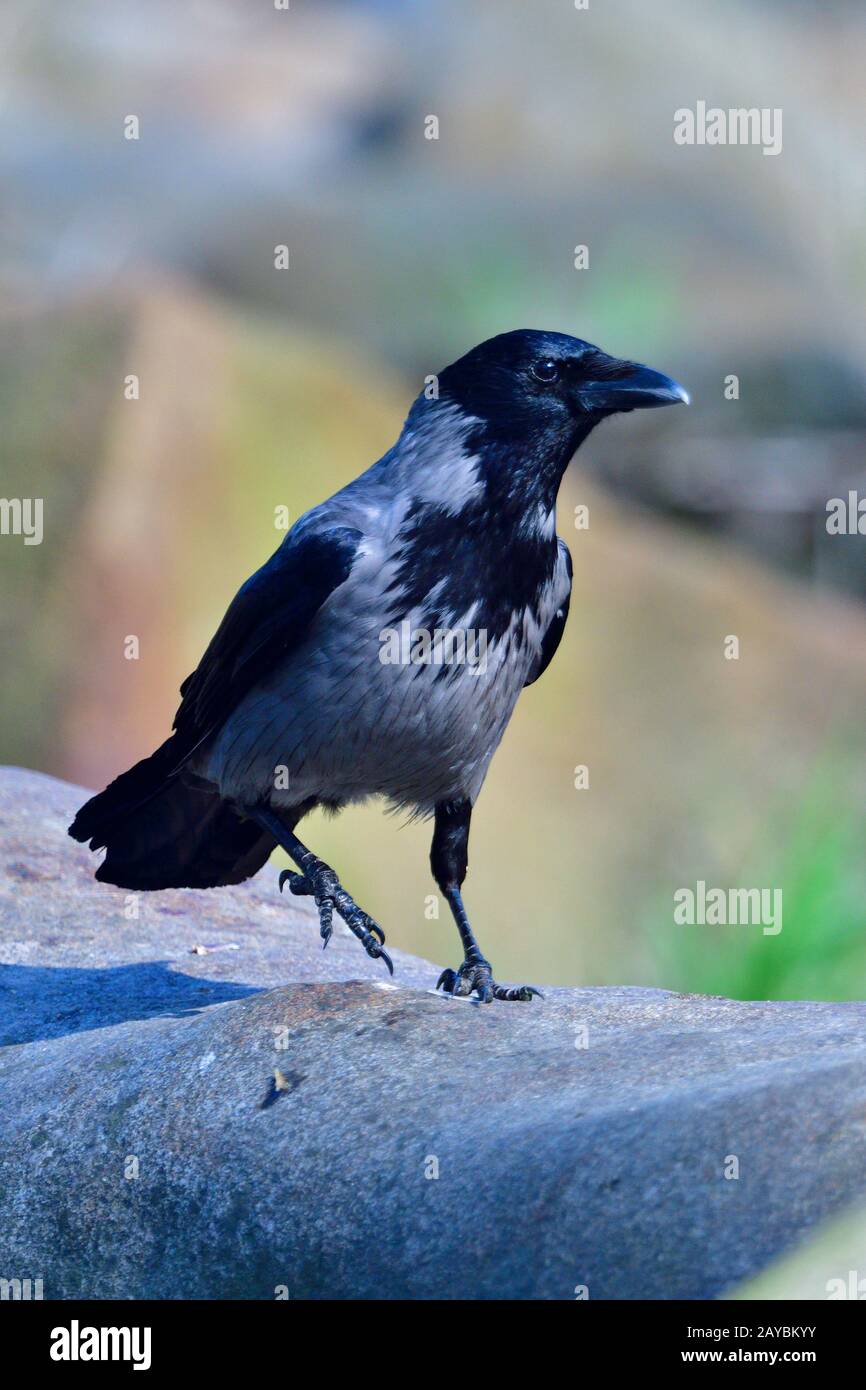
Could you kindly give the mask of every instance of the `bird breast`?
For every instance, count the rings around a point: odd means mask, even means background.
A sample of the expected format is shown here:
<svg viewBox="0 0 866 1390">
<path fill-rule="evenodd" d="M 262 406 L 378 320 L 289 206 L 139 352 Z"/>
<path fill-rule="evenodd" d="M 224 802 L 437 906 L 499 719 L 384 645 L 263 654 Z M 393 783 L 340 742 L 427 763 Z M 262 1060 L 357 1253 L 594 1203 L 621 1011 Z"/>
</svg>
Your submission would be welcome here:
<svg viewBox="0 0 866 1390">
<path fill-rule="evenodd" d="M 310 797 L 345 802 L 380 794 L 396 805 L 429 813 L 438 801 L 477 795 L 560 597 L 556 575 L 545 583 L 535 602 L 513 610 L 506 628 L 490 633 L 475 617 L 485 609 L 481 596 L 459 614 L 448 610 L 446 581 L 440 579 L 409 611 L 395 611 L 393 584 L 397 564 L 376 543 L 367 543 L 346 582 L 331 595 L 318 614 L 306 641 L 236 708 L 195 769 L 218 785 L 223 795 L 242 801 L 269 795 L 276 805 L 296 805 Z M 436 613 L 436 627 L 428 626 L 430 613 Z"/>
</svg>

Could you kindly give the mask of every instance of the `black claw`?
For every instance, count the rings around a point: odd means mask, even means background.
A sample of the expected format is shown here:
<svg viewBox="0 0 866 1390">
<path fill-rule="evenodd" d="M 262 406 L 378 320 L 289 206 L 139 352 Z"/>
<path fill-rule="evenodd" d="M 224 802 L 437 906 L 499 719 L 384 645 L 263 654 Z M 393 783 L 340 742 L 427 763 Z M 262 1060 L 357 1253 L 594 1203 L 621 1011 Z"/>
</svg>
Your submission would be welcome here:
<svg viewBox="0 0 866 1390">
<path fill-rule="evenodd" d="M 448 968 L 443 970 L 437 982 L 436 989 L 443 988 L 445 992 L 455 997 L 465 997 L 475 992 L 480 1003 L 490 1003 L 494 999 L 502 1001 L 517 1001 L 528 1002 L 533 996 L 544 997 L 542 991 L 535 987 L 526 985 L 509 987 L 498 985 L 493 979 L 488 966 L 470 965 L 466 962 L 458 972 Z"/>
<path fill-rule="evenodd" d="M 320 923 L 320 934 L 323 940 L 323 949 L 326 948 L 333 932 L 333 902 L 328 898 L 323 898 L 318 903 Z"/>
<path fill-rule="evenodd" d="M 304 875 L 296 873 L 285 868 L 280 873 L 278 882 L 281 894 L 285 884 L 288 881 L 291 893 L 301 896 L 313 895 L 314 891 L 309 881 Z"/>
<path fill-rule="evenodd" d="M 494 992 L 497 999 L 512 1002 L 529 1002 L 533 996 L 544 998 L 543 992 L 535 987 L 525 985 L 512 987 L 496 986 Z"/>
<path fill-rule="evenodd" d="M 333 934 L 332 917 L 335 909 L 362 943 L 371 957 L 383 959 L 389 972 L 393 977 L 394 967 L 390 957 L 384 949 L 385 935 L 381 927 L 361 911 L 341 886 L 335 874 L 325 865 L 319 864 L 311 869 L 309 874 L 297 873 L 285 868 L 280 872 L 278 882 L 281 893 L 288 882 L 291 892 L 297 895 L 313 896 L 319 909 L 320 933 L 325 950 Z"/>
</svg>

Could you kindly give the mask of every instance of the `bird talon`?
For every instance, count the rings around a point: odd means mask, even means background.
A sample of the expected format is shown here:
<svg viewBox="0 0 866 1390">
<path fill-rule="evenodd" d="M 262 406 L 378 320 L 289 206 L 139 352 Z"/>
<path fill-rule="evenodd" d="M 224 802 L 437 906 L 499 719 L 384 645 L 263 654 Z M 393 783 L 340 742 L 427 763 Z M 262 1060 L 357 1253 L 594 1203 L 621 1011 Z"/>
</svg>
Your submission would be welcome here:
<svg viewBox="0 0 866 1390">
<path fill-rule="evenodd" d="M 382 959 L 386 965 L 392 977 L 394 973 L 394 968 L 390 957 L 378 942 L 370 938 L 365 943 L 365 948 L 369 956 L 373 959 Z"/>
<path fill-rule="evenodd" d="M 281 894 L 287 881 L 293 895 L 304 896 L 314 895 L 315 891 L 312 885 L 305 875 L 300 874 L 284 868 L 280 873 L 278 883 Z"/>
<path fill-rule="evenodd" d="M 320 935 L 323 940 L 323 949 L 326 948 L 333 933 L 333 916 L 334 904 L 330 898 L 324 897 L 317 901 L 320 921 Z"/>
<path fill-rule="evenodd" d="M 535 987 L 526 985 L 516 986 L 502 986 L 496 983 L 488 963 L 464 963 L 458 971 L 448 968 L 442 971 L 436 985 L 437 990 L 441 988 L 453 997 L 467 997 L 475 992 L 480 1003 L 486 1004 L 496 1000 L 507 1002 L 528 1002 L 533 996 L 544 997 L 542 991 Z"/>
<path fill-rule="evenodd" d="M 442 973 L 437 984 L 437 989 L 441 986 L 445 992 L 454 997 L 465 997 L 472 993 L 472 985 L 469 972 L 464 970 L 456 971 L 447 968 Z"/>
<path fill-rule="evenodd" d="M 323 951 L 333 935 L 333 915 L 335 910 L 364 947 L 370 957 L 383 960 L 390 974 L 394 974 L 393 961 L 384 949 L 385 934 L 382 928 L 360 908 L 343 888 L 333 870 L 321 861 L 310 859 L 306 873 L 296 873 L 286 868 L 279 873 L 279 885 L 281 893 L 287 881 L 294 894 L 313 896 L 318 909 Z"/>
<path fill-rule="evenodd" d="M 513 1002 L 530 1002 L 533 996 L 544 998 L 543 992 L 536 987 L 525 985 L 509 987 L 496 985 L 494 989 L 494 997 L 502 1001 Z"/>
</svg>

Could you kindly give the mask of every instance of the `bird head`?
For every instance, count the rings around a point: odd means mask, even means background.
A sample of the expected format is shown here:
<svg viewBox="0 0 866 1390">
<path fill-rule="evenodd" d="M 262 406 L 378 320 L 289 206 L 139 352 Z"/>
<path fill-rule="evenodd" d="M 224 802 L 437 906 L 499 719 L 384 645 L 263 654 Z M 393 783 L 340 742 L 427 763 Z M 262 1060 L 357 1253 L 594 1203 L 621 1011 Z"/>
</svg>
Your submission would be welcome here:
<svg viewBox="0 0 866 1390">
<path fill-rule="evenodd" d="M 563 334 L 518 329 L 486 340 L 445 369 L 439 376 L 440 397 L 479 421 L 490 443 L 520 442 L 521 438 L 556 435 L 573 441 L 571 452 L 598 422 L 616 413 L 688 402 L 690 397 L 681 385 L 662 373 L 635 362 L 613 357 L 586 341 Z"/>
<path fill-rule="evenodd" d="M 598 423 L 616 413 L 688 402 L 686 390 L 670 377 L 640 364 L 612 357 L 588 342 L 563 334 L 520 329 L 488 339 L 443 370 L 437 377 L 438 392 L 423 391 L 415 401 L 406 422 L 399 457 L 404 468 L 408 458 L 413 492 L 452 510 L 468 501 L 503 519 L 550 515 L 566 468 L 576 449 Z"/>
</svg>

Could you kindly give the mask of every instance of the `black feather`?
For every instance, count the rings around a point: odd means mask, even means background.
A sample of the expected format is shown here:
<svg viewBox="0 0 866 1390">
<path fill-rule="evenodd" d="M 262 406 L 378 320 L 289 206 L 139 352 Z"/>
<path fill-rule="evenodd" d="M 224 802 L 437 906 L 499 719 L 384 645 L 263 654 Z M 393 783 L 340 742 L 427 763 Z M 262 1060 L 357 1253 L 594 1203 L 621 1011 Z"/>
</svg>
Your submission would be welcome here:
<svg viewBox="0 0 866 1390">
<path fill-rule="evenodd" d="M 543 637 L 541 650 L 537 659 L 524 682 L 524 688 L 534 683 L 543 675 L 556 653 L 564 632 L 569 612 L 571 591 L 570 586 L 567 595 L 556 611 Z M 558 544 L 565 557 L 567 575 L 570 583 L 573 576 L 573 567 L 570 552 L 560 537 Z"/>
<path fill-rule="evenodd" d="M 182 701 L 172 725 L 181 736 L 200 741 L 221 725 L 247 691 L 294 648 L 306 633 L 316 612 L 332 591 L 348 577 L 362 534 L 350 527 L 335 527 L 322 531 L 291 533 L 277 552 L 240 588 L 196 669 L 181 685 Z"/>
<path fill-rule="evenodd" d="M 360 532 L 346 526 L 319 531 L 291 533 L 278 551 L 239 590 L 196 670 L 183 683 L 172 736 L 155 752 L 126 771 L 80 809 L 68 831 L 74 839 L 109 850 L 96 878 L 129 888 L 202 887 L 241 881 L 259 869 L 275 846 L 273 839 L 222 801 L 215 790 L 189 784 L 181 774 L 192 752 L 217 730 L 251 686 L 303 639 L 323 601 L 346 579 L 359 546 Z"/>
</svg>

